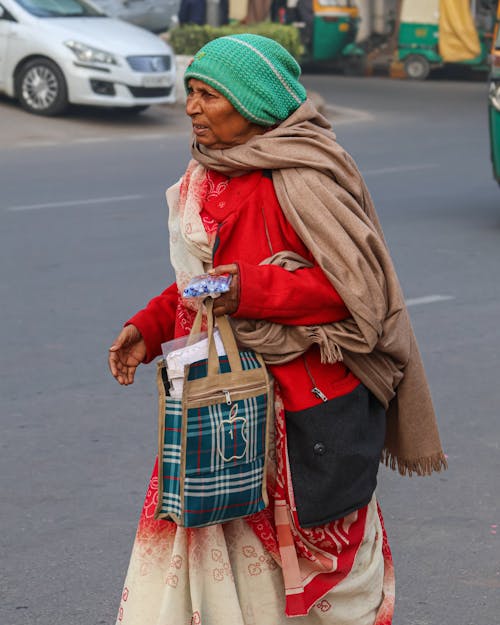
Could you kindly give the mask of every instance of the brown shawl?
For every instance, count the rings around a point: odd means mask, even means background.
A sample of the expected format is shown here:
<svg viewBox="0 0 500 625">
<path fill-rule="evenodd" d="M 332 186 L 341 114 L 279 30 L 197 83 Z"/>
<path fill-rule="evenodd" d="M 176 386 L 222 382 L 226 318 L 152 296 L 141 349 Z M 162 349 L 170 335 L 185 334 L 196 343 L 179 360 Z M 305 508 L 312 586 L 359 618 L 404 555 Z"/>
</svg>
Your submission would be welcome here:
<svg viewBox="0 0 500 625">
<path fill-rule="evenodd" d="M 385 463 L 405 474 L 428 474 L 446 467 L 447 463 L 442 450 L 430 393 L 421 358 L 399 283 L 371 197 L 354 161 L 337 142 L 328 121 L 318 113 L 310 101 L 306 101 L 291 116 L 276 127 L 242 145 L 223 150 L 210 150 L 193 143 L 192 156 L 203 166 L 231 176 L 237 176 L 255 170 L 272 169 L 273 182 L 279 203 L 287 219 L 310 251 L 349 309 L 352 319 L 328 325 L 328 341 L 333 345 L 327 360 L 341 360 L 366 385 L 387 408 L 387 433 L 384 454 Z M 266 344 L 266 326 L 259 323 L 260 333 L 256 347 L 262 353 Z"/>
</svg>

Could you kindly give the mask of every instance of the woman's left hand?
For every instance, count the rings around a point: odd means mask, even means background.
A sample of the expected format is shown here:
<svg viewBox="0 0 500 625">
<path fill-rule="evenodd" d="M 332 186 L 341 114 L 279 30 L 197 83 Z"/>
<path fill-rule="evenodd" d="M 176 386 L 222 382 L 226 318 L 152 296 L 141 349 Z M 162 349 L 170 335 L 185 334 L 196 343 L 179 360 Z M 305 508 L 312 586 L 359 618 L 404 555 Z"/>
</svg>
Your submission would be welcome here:
<svg viewBox="0 0 500 625">
<path fill-rule="evenodd" d="M 232 278 L 229 290 L 228 292 L 222 294 L 214 299 L 213 310 L 215 316 L 221 316 L 225 314 L 230 315 L 236 312 L 239 306 L 239 269 L 237 264 L 229 264 L 215 267 L 207 272 L 211 275 L 231 274 Z"/>
</svg>

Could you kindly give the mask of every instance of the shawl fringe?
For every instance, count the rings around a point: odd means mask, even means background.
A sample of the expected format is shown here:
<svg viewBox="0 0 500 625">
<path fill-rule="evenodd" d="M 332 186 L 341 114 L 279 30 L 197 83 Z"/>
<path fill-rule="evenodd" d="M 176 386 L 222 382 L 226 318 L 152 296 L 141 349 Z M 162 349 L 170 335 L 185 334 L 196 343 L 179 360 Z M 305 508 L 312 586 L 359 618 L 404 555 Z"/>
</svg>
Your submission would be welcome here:
<svg viewBox="0 0 500 625">
<path fill-rule="evenodd" d="M 413 459 L 406 459 L 393 455 L 388 449 L 384 449 L 382 453 L 381 463 L 393 470 L 397 470 L 400 475 L 411 477 L 414 473 L 419 476 L 429 476 L 434 472 L 440 472 L 448 468 L 448 463 L 444 452 L 439 452 L 429 457 L 424 457 Z"/>
<path fill-rule="evenodd" d="M 321 363 L 326 364 L 326 363 L 330 364 L 343 361 L 343 356 L 341 348 L 338 344 L 332 341 L 324 340 L 324 337 L 319 333 L 314 331 L 315 329 L 311 327 L 310 338 L 314 344 L 319 344 Z"/>
</svg>

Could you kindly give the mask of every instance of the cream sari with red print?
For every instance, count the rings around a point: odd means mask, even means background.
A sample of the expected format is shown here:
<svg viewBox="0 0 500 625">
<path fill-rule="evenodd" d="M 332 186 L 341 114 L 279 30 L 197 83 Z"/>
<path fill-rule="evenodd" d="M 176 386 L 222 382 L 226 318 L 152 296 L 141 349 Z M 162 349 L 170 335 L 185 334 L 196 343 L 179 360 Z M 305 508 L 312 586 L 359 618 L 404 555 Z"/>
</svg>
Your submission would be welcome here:
<svg viewBox="0 0 500 625">
<path fill-rule="evenodd" d="M 394 580 L 392 560 L 381 518 L 375 499 L 366 507 L 337 522 L 306 530 L 299 528 L 294 520 L 293 506 L 287 497 L 286 485 L 270 479 L 271 500 L 269 509 L 247 519 L 196 529 L 181 528 L 172 523 L 152 518 L 157 499 L 157 470 L 155 466 L 141 515 L 117 619 L 117 625 L 285 625 L 291 622 L 298 625 L 391 625 L 394 604 Z M 269 450 L 275 469 L 285 457 L 284 410 L 277 399 L 276 448 Z"/>
</svg>

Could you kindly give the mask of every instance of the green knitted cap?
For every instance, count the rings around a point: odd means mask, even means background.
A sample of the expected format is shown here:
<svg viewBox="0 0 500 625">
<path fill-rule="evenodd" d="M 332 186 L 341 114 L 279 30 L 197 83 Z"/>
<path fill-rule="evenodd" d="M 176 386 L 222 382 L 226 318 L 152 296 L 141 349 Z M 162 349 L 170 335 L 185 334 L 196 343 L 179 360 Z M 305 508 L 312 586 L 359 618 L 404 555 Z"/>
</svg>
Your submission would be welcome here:
<svg viewBox="0 0 500 625">
<path fill-rule="evenodd" d="M 270 38 L 252 34 L 238 34 L 214 39 L 199 50 L 185 72 L 184 77 L 186 91 L 188 91 L 188 79 L 193 78 L 208 84 L 225 96 L 242 116 L 255 123 L 264 126 L 270 126 L 285 119 L 299 107 L 306 99 L 306 89 L 299 83 L 300 66 L 285 48 Z"/>
</svg>

